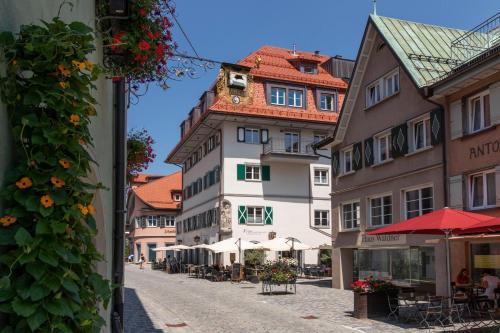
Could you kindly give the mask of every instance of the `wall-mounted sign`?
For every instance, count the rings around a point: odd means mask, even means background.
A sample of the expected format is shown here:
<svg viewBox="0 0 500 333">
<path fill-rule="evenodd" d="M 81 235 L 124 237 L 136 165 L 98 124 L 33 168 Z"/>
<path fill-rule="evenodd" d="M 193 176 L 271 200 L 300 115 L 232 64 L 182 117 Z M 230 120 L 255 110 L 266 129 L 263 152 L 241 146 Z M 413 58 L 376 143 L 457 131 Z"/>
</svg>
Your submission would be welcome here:
<svg viewBox="0 0 500 333">
<path fill-rule="evenodd" d="M 360 247 L 380 246 L 401 245 L 406 244 L 406 234 L 379 235 L 367 235 L 365 234 L 361 236 L 361 240 Z"/>
<path fill-rule="evenodd" d="M 500 268 L 500 255 L 475 255 L 474 258 L 474 268 L 479 269 L 496 269 Z"/>
<path fill-rule="evenodd" d="M 478 145 L 469 149 L 469 159 L 474 159 L 482 156 L 489 155 L 495 153 L 499 153 L 500 151 L 500 140 L 493 140 Z"/>
</svg>

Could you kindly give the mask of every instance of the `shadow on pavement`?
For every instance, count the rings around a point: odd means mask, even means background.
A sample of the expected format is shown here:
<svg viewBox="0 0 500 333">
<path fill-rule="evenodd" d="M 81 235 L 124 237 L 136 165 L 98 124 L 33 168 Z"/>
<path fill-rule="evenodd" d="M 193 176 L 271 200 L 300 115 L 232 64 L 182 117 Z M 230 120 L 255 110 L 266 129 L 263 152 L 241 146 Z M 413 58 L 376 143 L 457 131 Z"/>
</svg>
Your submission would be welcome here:
<svg viewBox="0 0 500 333">
<path fill-rule="evenodd" d="M 124 333 L 162 333 L 165 331 L 160 329 L 155 328 L 145 309 L 137 295 L 134 289 L 125 287 L 124 290 Z"/>
<path fill-rule="evenodd" d="M 327 288 L 331 288 L 332 284 L 332 281 L 330 277 L 329 279 L 311 280 L 305 279 L 301 279 L 297 280 L 297 285 L 310 285 L 318 287 Z"/>
</svg>

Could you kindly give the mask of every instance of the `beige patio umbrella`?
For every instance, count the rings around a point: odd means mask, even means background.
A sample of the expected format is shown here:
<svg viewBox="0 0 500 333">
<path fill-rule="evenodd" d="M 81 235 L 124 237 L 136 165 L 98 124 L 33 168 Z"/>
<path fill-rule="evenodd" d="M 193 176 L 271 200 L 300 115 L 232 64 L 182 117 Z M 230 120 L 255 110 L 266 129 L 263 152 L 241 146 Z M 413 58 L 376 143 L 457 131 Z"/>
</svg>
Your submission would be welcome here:
<svg viewBox="0 0 500 333">
<path fill-rule="evenodd" d="M 240 238 L 230 238 L 210 245 L 206 248 L 216 253 L 227 252 L 237 252 L 252 249 L 257 249 L 261 248 L 259 244 L 255 244 L 251 242 L 244 240 Z"/>
<path fill-rule="evenodd" d="M 309 250 L 313 249 L 313 247 L 300 242 L 294 238 L 286 238 L 278 237 L 271 240 L 266 241 L 258 244 L 261 248 L 267 249 L 271 251 L 283 251 L 304 250 Z"/>
</svg>

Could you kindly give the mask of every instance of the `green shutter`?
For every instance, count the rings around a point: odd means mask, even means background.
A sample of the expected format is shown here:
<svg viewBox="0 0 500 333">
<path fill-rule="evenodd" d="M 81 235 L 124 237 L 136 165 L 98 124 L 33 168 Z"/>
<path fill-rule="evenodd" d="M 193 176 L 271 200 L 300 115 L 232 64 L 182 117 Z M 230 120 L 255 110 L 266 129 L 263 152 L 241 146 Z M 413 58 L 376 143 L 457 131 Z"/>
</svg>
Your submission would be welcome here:
<svg viewBox="0 0 500 333">
<path fill-rule="evenodd" d="M 271 207 L 265 207 L 264 216 L 264 224 L 268 225 L 272 225 L 273 223 L 273 208 Z"/>
<path fill-rule="evenodd" d="M 245 180 L 245 165 L 243 164 L 237 164 L 237 180 Z"/>
<path fill-rule="evenodd" d="M 270 181 L 270 166 L 267 165 L 263 165 L 262 168 L 262 180 L 265 181 Z"/>
<path fill-rule="evenodd" d="M 246 224 L 247 220 L 247 207 L 245 206 L 239 206 L 238 209 L 238 223 L 241 224 Z"/>
</svg>

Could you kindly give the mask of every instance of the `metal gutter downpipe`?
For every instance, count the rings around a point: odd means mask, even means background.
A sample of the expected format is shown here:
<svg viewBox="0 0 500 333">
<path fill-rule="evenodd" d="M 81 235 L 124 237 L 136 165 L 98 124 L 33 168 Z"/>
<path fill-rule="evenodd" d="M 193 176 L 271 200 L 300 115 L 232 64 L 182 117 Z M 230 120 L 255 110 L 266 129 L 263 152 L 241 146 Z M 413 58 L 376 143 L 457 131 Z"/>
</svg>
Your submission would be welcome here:
<svg viewBox="0 0 500 333">
<path fill-rule="evenodd" d="M 124 262 L 124 230 L 126 215 L 125 199 L 126 195 L 126 131 L 127 117 L 125 87 L 125 82 L 124 78 L 120 78 L 120 80 L 113 83 L 114 103 L 114 116 L 115 120 L 114 137 L 114 200 L 115 204 L 114 214 L 113 237 L 113 253 L 112 280 L 113 284 L 117 286 L 113 291 L 112 302 L 112 332 L 117 333 L 123 332 L 124 297 L 123 292 Z"/>
</svg>

